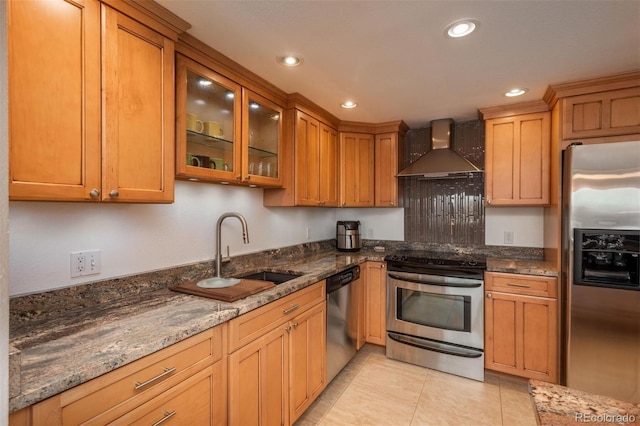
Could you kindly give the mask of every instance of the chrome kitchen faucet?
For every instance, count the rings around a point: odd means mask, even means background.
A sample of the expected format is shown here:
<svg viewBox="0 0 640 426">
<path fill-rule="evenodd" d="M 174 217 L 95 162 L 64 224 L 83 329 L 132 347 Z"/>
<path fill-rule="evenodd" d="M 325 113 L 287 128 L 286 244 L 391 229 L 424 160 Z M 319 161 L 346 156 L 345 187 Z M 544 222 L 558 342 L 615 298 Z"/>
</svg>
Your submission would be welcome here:
<svg viewBox="0 0 640 426">
<path fill-rule="evenodd" d="M 219 278 L 221 277 L 220 271 L 221 272 L 222 257 L 221 248 L 221 227 L 222 223 L 226 218 L 231 217 L 235 217 L 239 219 L 242 225 L 243 239 L 244 243 L 247 244 L 249 243 L 249 239 L 248 228 L 246 220 L 242 214 L 234 212 L 229 213 L 225 213 L 220 216 L 217 221 L 216 228 L 216 256 L 215 261 L 216 277 Z"/>
</svg>

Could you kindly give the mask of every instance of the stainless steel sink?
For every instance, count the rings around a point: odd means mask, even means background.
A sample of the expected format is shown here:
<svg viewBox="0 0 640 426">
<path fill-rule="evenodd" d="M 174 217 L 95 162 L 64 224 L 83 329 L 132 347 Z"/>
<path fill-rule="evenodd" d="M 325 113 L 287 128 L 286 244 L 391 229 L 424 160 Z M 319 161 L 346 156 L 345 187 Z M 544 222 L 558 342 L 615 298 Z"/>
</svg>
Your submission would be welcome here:
<svg viewBox="0 0 640 426">
<path fill-rule="evenodd" d="M 275 272 L 267 271 L 259 271 L 253 273 L 241 276 L 240 278 L 244 279 L 248 279 L 268 281 L 274 282 L 276 284 L 281 284 L 283 283 L 301 276 L 301 274 L 292 274 Z"/>
</svg>

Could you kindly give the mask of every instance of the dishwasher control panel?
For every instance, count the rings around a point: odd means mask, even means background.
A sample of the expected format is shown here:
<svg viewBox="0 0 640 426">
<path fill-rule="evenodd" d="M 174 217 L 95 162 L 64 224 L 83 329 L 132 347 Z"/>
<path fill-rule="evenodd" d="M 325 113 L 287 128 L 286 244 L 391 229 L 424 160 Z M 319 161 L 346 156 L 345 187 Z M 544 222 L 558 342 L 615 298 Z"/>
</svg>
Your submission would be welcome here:
<svg viewBox="0 0 640 426">
<path fill-rule="evenodd" d="M 326 279 L 326 283 L 327 293 L 334 291 L 347 284 L 360 278 L 360 266 L 356 266 L 348 269 L 337 274 L 331 276 Z"/>
</svg>

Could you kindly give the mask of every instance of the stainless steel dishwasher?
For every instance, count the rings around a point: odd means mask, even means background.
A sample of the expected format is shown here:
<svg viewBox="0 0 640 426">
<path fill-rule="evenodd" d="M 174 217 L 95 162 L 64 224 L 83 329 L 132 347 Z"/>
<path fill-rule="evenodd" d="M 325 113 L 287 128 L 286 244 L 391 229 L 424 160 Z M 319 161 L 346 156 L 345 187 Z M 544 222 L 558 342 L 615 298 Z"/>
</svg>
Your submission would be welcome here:
<svg viewBox="0 0 640 426">
<path fill-rule="evenodd" d="M 326 279 L 327 309 L 327 330 L 326 334 L 327 360 L 327 383 L 329 383 L 356 354 L 357 312 L 353 307 L 356 300 L 352 300 L 350 283 L 360 278 L 360 266 L 355 266 L 332 276 Z"/>
</svg>

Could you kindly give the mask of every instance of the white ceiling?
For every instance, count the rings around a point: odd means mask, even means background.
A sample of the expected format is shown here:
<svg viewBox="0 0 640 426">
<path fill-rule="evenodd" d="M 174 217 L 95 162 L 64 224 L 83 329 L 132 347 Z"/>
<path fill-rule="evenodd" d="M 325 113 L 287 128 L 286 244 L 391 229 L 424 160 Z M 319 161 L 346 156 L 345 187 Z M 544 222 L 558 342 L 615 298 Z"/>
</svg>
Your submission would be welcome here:
<svg viewBox="0 0 640 426">
<path fill-rule="evenodd" d="M 189 33 L 288 93 L 299 92 L 342 120 L 369 122 L 373 123 L 403 119 L 412 128 L 426 127 L 431 119 L 450 117 L 458 121 L 477 119 L 479 108 L 540 99 L 550 84 L 640 69 L 640 0 L 590 0 L 362 1 L 269 1 L 155 0 L 193 25 Z M 461 18 L 472 18 L 480 22 L 479 29 L 469 37 L 455 40 L 444 36 L 445 26 Z M 305 58 L 302 66 L 287 68 L 276 63 L 276 56 L 295 54 Z M 526 86 L 530 92 L 518 98 L 507 98 L 502 94 L 514 86 Z M 343 110 L 339 105 L 349 98 L 360 105 L 354 110 Z"/>
</svg>

